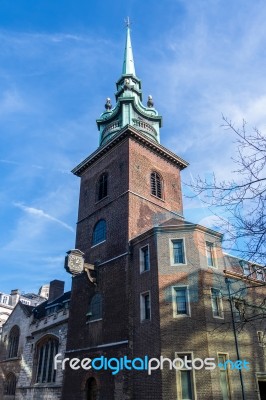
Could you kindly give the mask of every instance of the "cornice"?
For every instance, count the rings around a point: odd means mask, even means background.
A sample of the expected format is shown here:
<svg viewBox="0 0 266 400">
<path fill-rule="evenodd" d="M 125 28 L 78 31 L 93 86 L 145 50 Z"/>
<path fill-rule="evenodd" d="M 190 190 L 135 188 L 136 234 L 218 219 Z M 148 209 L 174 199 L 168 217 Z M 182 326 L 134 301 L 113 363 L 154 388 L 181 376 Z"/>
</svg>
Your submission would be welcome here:
<svg viewBox="0 0 266 400">
<path fill-rule="evenodd" d="M 115 134 L 113 138 L 104 145 L 100 147 L 84 160 L 73 169 L 72 173 L 78 176 L 81 176 L 85 170 L 105 154 L 112 148 L 127 137 L 129 137 L 135 140 L 161 156 L 166 159 L 171 163 L 178 166 L 181 170 L 187 167 L 190 164 L 160 144 L 153 141 L 146 137 L 146 136 L 130 125 L 127 125 Z"/>
<path fill-rule="evenodd" d="M 180 225 L 173 225 L 159 226 L 153 227 L 130 240 L 130 243 L 133 244 L 137 243 L 138 241 L 142 241 L 144 238 L 158 234 L 167 233 L 183 232 L 186 231 L 186 232 L 191 231 L 199 231 L 213 236 L 219 239 L 220 240 L 222 240 L 223 234 L 220 233 L 209 228 L 207 228 L 201 225 L 190 223 L 185 222 L 187 221 L 181 221 L 183 220 L 179 217 L 181 222 Z"/>
</svg>

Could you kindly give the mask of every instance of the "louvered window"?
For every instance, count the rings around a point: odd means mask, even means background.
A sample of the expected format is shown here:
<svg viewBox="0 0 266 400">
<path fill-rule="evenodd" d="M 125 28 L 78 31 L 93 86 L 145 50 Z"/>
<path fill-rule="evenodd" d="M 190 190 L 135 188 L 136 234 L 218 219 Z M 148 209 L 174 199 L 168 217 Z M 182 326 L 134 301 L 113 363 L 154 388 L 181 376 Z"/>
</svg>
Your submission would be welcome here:
<svg viewBox="0 0 266 400">
<path fill-rule="evenodd" d="M 162 199 L 162 179 L 160 175 L 156 172 L 152 172 L 151 175 L 151 194 L 157 197 Z"/>
<path fill-rule="evenodd" d="M 98 181 L 98 201 L 106 197 L 108 193 L 108 177 L 107 173 L 103 173 L 100 177 Z"/>
</svg>

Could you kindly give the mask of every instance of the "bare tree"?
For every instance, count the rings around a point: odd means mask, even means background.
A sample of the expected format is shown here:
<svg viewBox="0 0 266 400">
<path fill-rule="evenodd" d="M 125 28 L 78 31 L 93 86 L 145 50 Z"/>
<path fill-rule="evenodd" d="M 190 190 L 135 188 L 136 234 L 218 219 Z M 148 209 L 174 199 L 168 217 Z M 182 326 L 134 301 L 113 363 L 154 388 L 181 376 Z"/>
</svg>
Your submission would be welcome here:
<svg viewBox="0 0 266 400">
<path fill-rule="evenodd" d="M 247 131 L 247 125 L 244 120 L 240 129 L 234 127 L 232 122 L 223 116 L 223 127 L 232 131 L 236 136 L 237 151 L 236 157 L 232 158 L 237 168 L 233 173 L 236 178 L 228 181 L 219 182 L 214 174 L 211 182 L 198 176 L 195 181 L 189 184 L 196 195 L 200 195 L 203 202 L 209 205 L 212 212 L 220 218 L 220 228 L 226 233 L 225 246 L 229 243 L 231 248 L 234 242 L 234 250 L 239 252 L 238 256 L 265 265 L 266 235 L 266 218 L 265 214 L 266 190 L 266 138 L 257 128 Z M 224 215 L 221 217 L 217 214 Z"/>
</svg>

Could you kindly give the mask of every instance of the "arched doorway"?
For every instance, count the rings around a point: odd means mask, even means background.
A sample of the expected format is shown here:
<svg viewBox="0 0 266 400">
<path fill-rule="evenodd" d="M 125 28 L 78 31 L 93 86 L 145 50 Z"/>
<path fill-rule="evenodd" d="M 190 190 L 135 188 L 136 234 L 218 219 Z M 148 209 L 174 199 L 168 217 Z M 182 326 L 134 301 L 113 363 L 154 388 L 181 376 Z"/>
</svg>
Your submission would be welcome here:
<svg viewBox="0 0 266 400">
<path fill-rule="evenodd" d="M 98 388 L 96 380 L 92 377 L 93 378 L 89 378 L 86 383 L 86 400 L 98 400 L 99 396 L 98 395 Z"/>
</svg>

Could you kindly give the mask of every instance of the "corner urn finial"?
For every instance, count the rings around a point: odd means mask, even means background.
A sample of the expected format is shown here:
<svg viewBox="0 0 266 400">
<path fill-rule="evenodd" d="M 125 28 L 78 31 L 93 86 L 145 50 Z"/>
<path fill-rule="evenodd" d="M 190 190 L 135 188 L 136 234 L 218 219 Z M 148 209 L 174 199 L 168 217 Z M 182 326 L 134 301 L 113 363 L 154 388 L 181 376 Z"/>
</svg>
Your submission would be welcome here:
<svg viewBox="0 0 266 400">
<path fill-rule="evenodd" d="M 108 96 L 106 99 L 105 108 L 107 111 L 111 110 L 112 108 L 111 100 Z"/>
<path fill-rule="evenodd" d="M 153 99 L 151 95 L 149 95 L 148 98 L 147 105 L 149 108 L 153 108 L 154 106 L 154 104 Z"/>
</svg>

